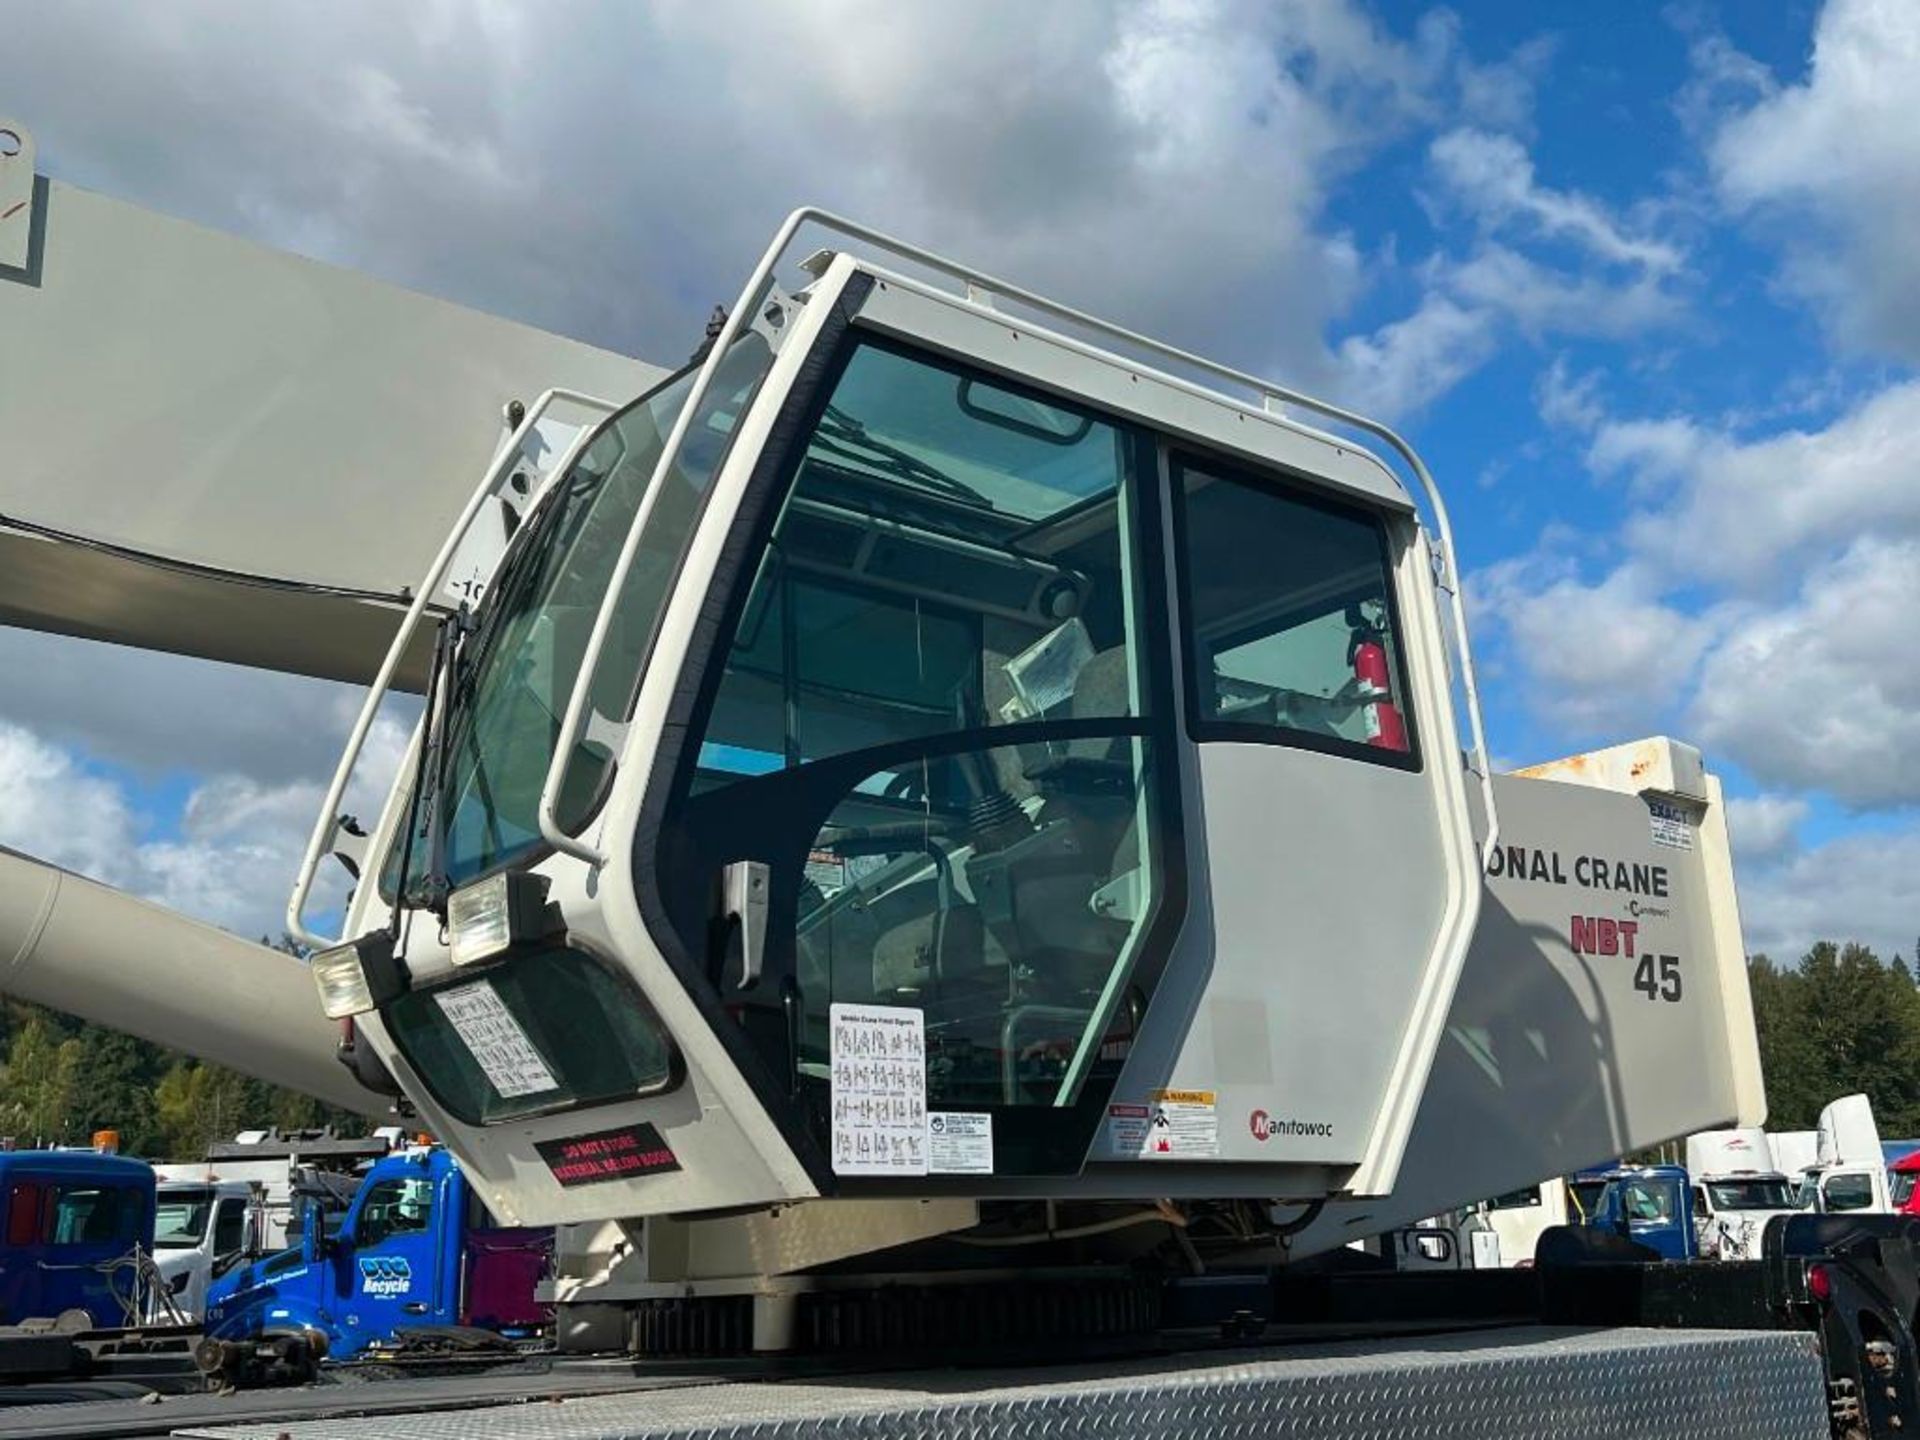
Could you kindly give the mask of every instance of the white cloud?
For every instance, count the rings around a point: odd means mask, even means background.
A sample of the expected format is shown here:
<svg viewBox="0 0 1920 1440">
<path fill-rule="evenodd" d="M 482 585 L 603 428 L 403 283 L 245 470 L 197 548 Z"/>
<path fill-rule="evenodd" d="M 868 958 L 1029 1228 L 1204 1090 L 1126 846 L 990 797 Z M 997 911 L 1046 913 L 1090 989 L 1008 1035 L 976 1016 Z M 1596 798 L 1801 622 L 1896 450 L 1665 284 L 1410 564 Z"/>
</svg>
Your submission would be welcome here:
<svg viewBox="0 0 1920 1440">
<path fill-rule="evenodd" d="M 1338 348 L 1338 361 L 1346 376 L 1345 391 L 1362 411 L 1397 416 L 1417 410 L 1447 391 L 1491 357 L 1498 344 L 1497 318 L 1487 310 L 1468 310 L 1442 294 L 1431 292 L 1413 314 L 1383 326 L 1369 335 L 1347 337 Z"/>
<path fill-rule="evenodd" d="M 1605 411 L 1599 397 L 1600 376 L 1593 371 L 1577 377 L 1569 373 L 1565 355 L 1558 355 L 1537 380 L 1535 388 L 1536 405 L 1543 419 L 1552 427 L 1587 432 L 1598 427 L 1605 417 Z"/>
<path fill-rule="evenodd" d="M 1799 848 L 1798 828 L 1809 812 L 1808 802 L 1801 798 L 1771 793 L 1763 793 L 1752 797 L 1735 797 L 1727 801 L 1727 819 L 1737 859 L 1743 870 L 1749 865 L 1759 866 L 1785 858 Z"/>
<path fill-rule="evenodd" d="M 1650 224 L 1623 221 L 1592 197 L 1539 184 L 1529 152 L 1513 135 L 1456 127 L 1433 141 L 1427 158 L 1444 204 L 1429 207 L 1444 228 L 1451 208 L 1472 221 L 1475 240 L 1467 254 L 1435 254 L 1418 269 L 1423 296 L 1413 312 L 1368 334 L 1349 336 L 1337 349 L 1343 392 L 1353 403 L 1397 416 L 1419 409 L 1483 365 L 1511 330 L 1538 344 L 1551 336 L 1616 339 L 1679 322 L 1687 307 L 1677 288 L 1687 259 L 1682 247 L 1655 234 Z M 1522 243 L 1558 252 L 1551 259 L 1516 248 Z M 1463 59 L 1457 67 L 1464 76 L 1471 67 Z"/>
<path fill-rule="evenodd" d="M 168 771 L 237 773 L 270 784 L 331 772 L 363 693 L 359 687 L 0 626 L 0 673 L 8 677 L 0 696 L 0 718 L 146 774 Z M 8 840 L 5 816 L 0 814 L 0 843 Z"/>
<path fill-rule="evenodd" d="M 665 1 L 614 7 L 303 5 L 184 0 L 163 8 L 84 3 L 11 15 L 0 76 L 11 109 L 36 127 L 47 167 L 76 180 L 660 361 L 686 353 L 711 303 L 729 296 L 783 212 L 816 201 L 1181 342 L 1317 381 L 1329 373 L 1321 334 L 1362 282 L 1353 244 L 1323 219 L 1327 188 L 1382 140 L 1431 115 L 1451 49 L 1396 40 L 1353 3 L 1147 0 L 1054 8 L 1000 0 L 957 6 L 899 6 L 871 0 Z"/>
<path fill-rule="evenodd" d="M 1652 720 L 1687 683 L 1717 628 L 1714 617 L 1687 614 L 1662 601 L 1658 579 L 1636 566 L 1620 565 L 1595 584 L 1579 578 L 1568 536 L 1554 535 L 1535 555 L 1490 566 L 1473 577 L 1469 592 L 1477 610 L 1493 623 L 1520 672 L 1508 682 L 1520 687 L 1530 709 L 1583 738 L 1652 730 Z"/>
<path fill-rule="evenodd" d="M 286 899 L 322 798 L 324 783 L 315 778 L 268 782 L 229 772 L 213 774 L 192 786 L 179 817 L 145 815 L 123 784 L 84 765 L 78 754 L 0 718 L 0 843 L 252 938 L 281 933 Z M 396 715 L 383 715 L 374 728 L 344 806 L 371 826 L 400 765 L 411 723 Z M 336 862 L 322 866 L 308 918 L 337 911 L 350 883 Z"/>
<path fill-rule="evenodd" d="M 1897 541 L 1861 539 L 1834 561 L 1811 572 L 1792 603 L 1744 616 L 1709 648 L 1691 707 L 1692 722 L 1702 742 L 1720 748 L 1771 783 L 1826 791 L 1850 806 L 1876 810 L 1920 802 L 1920 670 L 1913 653 L 1914 616 L 1920 615 L 1920 538 Z"/>
<path fill-rule="evenodd" d="M 1920 495 L 1906 441 L 1920 423 L 1920 383 L 1896 384 L 1870 396 L 1820 431 L 1787 430 L 1750 440 L 1686 417 L 1619 420 L 1556 366 L 1543 376 L 1538 397 L 1547 413 L 1592 428 L 1587 464 L 1597 475 L 1624 484 L 1636 506 L 1594 578 L 1567 547 L 1549 538 L 1531 556 L 1489 568 L 1474 583 L 1506 660 L 1521 672 L 1530 709 L 1549 720 L 1601 735 L 1611 726 L 1641 732 L 1672 724 L 1770 789 L 1823 792 L 1856 810 L 1892 811 L 1920 800 L 1920 668 L 1912 660 L 1913 617 L 1920 612 Z"/>
<path fill-rule="evenodd" d="M 1920 256 L 1911 239 L 1920 229 L 1920 127 L 1914 123 L 1914 76 L 1920 72 L 1920 9 L 1904 0 L 1828 0 L 1817 20 L 1811 68 L 1803 82 L 1765 89 L 1756 102 L 1724 119 L 1709 148 L 1719 195 L 1735 212 L 1756 214 L 1773 225 L 1787 249 L 1787 279 L 1844 343 L 1920 360 Z M 1720 45 L 1695 61 L 1713 66 L 1709 76 L 1757 84 Z"/>
<path fill-rule="evenodd" d="M 1671 494 L 1671 501 L 1636 515 L 1627 533 L 1635 547 L 1664 564 L 1683 567 L 1689 577 L 1749 593 L 1775 593 L 1795 585 L 1806 564 L 1823 559 L 1856 534 L 1905 535 L 1920 533 L 1920 466 L 1913 456 L 1912 437 L 1920 431 L 1920 382 L 1904 382 L 1881 389 L 1820 430 L 1785 430 L 1750 442 L 1682 418 L 1604 424 L 1596 434 L 1590 458 L 1599 473 L 1627 476 L 1642 493 Z"/>
<path fill-rule="evenodd" d="M 1916 931 L 1920 929 L 1920 826 L 1893 830 L 1865 830 L 1796 852 L 1783 863 L 1741 871 L 1740 900 L 1743 929 L 1749 952 L 1765 952 L 1777 960 L 1796 961 L 1816 940 L 1858 940 L 1873 947 L 1884 960 L 1897 953 L 1913 960 Z"/>
<path fill-rule="evenodd" d="M 1454 200 L 1488 231 L 1514 230 L 1540 237 L 1568 241 L 1602 261 L 1665 276 L 1679 270 L 1686 259 L 1679 246 L 1633 227 L 1612 216 L 1600 202 L 1580 192 L 1551 188 L 1538 183 L 1531 157 L 1523 145 L 1511 136 L 1464 128 L 1450 131 L 1433 140 L 1429 153 L 1434 170 Z"/>
<path fill-rule="evenodd" d="M 1488 244 L 1463 261 L 1435 267 L 1436 279 L 1464 302 L 1510 319 L 1532 340 L 1551 334 L 1584 337 L 1619 338 L 1677 321 L 1684 303 L 1665 285 L 1660 272 L 1643 271 L 1621 280 L 1590 271 L 1574 272 L 1539 262 L 1503 245 Z"/>
</svg>

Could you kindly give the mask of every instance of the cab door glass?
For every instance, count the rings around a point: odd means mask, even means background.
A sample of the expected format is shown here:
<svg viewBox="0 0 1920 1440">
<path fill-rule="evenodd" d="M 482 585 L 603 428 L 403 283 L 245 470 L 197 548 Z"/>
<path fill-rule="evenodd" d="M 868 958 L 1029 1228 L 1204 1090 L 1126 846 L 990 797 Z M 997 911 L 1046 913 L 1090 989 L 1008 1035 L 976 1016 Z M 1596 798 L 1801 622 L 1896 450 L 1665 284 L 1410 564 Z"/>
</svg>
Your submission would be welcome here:
<svg viewBox="0 0 1920 1440">
<path fill-rule="evenodd" d="M 1179 464 L 1180 561 L 1186 600 L 1184 618 L 1195 733 L 1198 738 L 1289 744 L 1407 767 L 1414 763 L 1415 746 L 1404 676 L 1386 533 L 1379 517 L 1209 462 L 1188 459 Z"/>
<path fill-rule="evenodd" d="M 771 868 L 771 938 L 762 975 L 743 992 L 738 955 L 710 931 L 711 913 L 680 902 L 679 932 L 769 1060 L 823 1117 L 830 1058 L 829 1005 L 851 1002 L 918 1008 L 925 1020 L 930 1109 L 1071 1106 L 1096 1071 L 1110 1084 L 1145 999 L 1134 963 L 1163 893 L 1161 752 L 1149 733 L 1141 590 L 1137 435 L 1078 408 L 937 359 L 868 340 L 852 347 L 793 462 L 769 537 L 739 611 L 680 799 L 663 813 L 661 895 L 705 899 L 725 863 L 758 858 Z M 997 1138 L 998 1170 L 1079 1162 L 1088 1137 L 1065 1132 L 1046 1163 Z"/>
<path fill-rule="evenodd" d="M 382 1180 L 370 1189 L 362 1206 L 356 1229 L 356 1244 L 363 1249 L 378 1246 L 394 1236 L 423 1233 L 430 1228 L 433 1198 L 431 1182 L 425 1178 L 406 1177 Z"/>
</svg>

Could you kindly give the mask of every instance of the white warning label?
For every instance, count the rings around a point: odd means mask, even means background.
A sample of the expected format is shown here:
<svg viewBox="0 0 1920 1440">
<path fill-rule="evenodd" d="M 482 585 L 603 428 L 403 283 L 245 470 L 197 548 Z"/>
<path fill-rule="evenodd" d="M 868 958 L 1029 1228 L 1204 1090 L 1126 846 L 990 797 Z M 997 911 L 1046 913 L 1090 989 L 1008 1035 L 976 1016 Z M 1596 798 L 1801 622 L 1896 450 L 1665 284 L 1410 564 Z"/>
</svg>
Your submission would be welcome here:
<svg viewBox="0 0 1920 1440">
<path fill-rule="evenodd" d="M 835 1173 L 849 1175 L 924 1175 L 928 1173 L 924 1017 L 918 1008 L 835 1004 L 830 1005 L 830 1065 L 831 1163 Z"/>
<path fill-rule="evenodd" d="M 1109 1105 L 1107 1120 L 1108 1151 L 1111 1155 L 1132 1158 L 1213 1158 L 1219 1155 L 1216 1092 L 1192 1090 L 1162 1090 L 1150 1092 L 1145 1103 Z"/>
<path fill-rule="evenodd" d="M 1693 829 L 1687 814 L 1677 806 L 1655 800 L 1648 800 L 1652 840 L 1654 844 L 1689 852 L 1694 848 Z"/>
<path fill-rule="evenodd" d="M 968 1174 L 991 1175 L 993 1171 L 992 1116 L 985 1113 L 933 1112 L 928 1115 L 928 1152 L 929 1172 L 936 1174 Z"/>
<path fill-rule="evenodd" d="M 556 1090 L 560 1086 L 543 1059 L 488 980 L 434 993 L 434 1000 L 489 1081 L 502 1097 L 517 1097 Z"/>
</svg>

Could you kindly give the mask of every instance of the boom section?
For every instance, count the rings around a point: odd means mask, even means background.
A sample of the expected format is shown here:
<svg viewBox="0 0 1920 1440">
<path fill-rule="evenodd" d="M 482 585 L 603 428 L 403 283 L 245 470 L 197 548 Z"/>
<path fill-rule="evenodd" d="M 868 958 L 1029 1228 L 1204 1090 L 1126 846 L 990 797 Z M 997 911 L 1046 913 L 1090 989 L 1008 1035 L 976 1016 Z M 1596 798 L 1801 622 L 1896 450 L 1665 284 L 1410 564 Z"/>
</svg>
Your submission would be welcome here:
<svg viewBox="0 0 1920 1440">
<path fill-rule="evenodd" d="M 347 917 L 358 944 L 322 958 L 323 978 L 507 1224 L 677 1214 L 824 1195 L 1361 1196 L 1391 1189 L 1478 911 L 1479 867 L 1431 556 L 1407 490 L 1370 450 L 995 303 L 973 283 L 949 289 L 846 254 L 817 256 L 794 294 L 774 283 L 782 235 L 706 357 L 607 419 L 528 511 L 474 615 L 445 636 L 431 715 L 370 846 L 381 861 Z"/>
</svg>

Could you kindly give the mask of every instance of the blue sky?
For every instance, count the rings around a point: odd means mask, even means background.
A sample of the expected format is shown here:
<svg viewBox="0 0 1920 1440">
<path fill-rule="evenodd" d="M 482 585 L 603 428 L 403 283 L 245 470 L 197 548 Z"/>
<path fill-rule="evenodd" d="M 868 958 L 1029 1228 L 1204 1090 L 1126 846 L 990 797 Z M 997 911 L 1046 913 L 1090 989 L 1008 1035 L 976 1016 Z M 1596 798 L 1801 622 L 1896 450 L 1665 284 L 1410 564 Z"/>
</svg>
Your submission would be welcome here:
<svg viewBox="0 0 1920 1440">
<path fill-rule="evenodd" d="M 1061 6 L 687 3 L 536 7 L 529 3 L 304 6 L 195 0 L 150 7 L 1 3 L 0 98 L 37 132 L 43 168 L 71 181 L 658 361 L 679 357 L 785 209 L 818 200 L 1168 338 L 1380 412 L 1410 434 L 1448 490 L 1462 547 L 1496 754 L 1517 764 L 1662 731 L 1699 743 L 1730 788 L 1749 942 L 1780 955 L 1846 935 L 1911 954 L 1920 919 L 1920 668 L 1906 636 L 1920 599 L 1920 485 L 1906 456 L 1920 408 L 1920 141 L 1908 94 L 1920 64 L 1920 11 L 1894 0 L 1647 6 L 1158 0 Z M 335 687 L 13 633 L 0 639 L 0 839 L 247 929 L 270 925 L 352 696 Z M 165 702 L 101 709 L 94 696 L 156 694 Z"/>
</svg>

